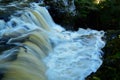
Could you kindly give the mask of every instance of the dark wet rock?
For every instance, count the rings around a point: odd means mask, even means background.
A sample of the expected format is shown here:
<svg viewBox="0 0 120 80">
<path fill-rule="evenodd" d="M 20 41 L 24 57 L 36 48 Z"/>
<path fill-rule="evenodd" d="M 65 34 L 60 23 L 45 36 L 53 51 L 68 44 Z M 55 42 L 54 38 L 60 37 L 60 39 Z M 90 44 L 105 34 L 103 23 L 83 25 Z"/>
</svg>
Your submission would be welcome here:
<svg viewBox="0 0 120 80">
<path fill-rule="evenodd" d="M 4 76 L 4 72 L 3 74 L 2 69 L 0 69 L 0 80 L 2 80 Z"/>
<path fill-rule="evenodd" d="M 110 30 L 106 31 L 106 43 L 107 41 L 105 48 L 104 47 L 105 57 L 108 56 L 112 56 L 118 54 L 116 53 L 120 53 L 120 30 Z"/>
<path fill-rule="evenodd" d="M 50 9 L 54 9 L 62 13 L 66 13 L 67 12 L 71 14 L 71 15 L 75 15 L 76 14 L 75 11 L 76 8 L 75 7 L 74 0 L 44 0 L 44 2 L 48 7 L 49 5 Z"/>
<path fill-rule="evenodd" d="M 78 30 L 79 27 L 84 28 L 90 28 L 100 30 L 106 28 L 98 25 L 99 23 L 99 12 L 97 6 L 91 1 L 86 1 L 88 0 L 83 1 L 75 0 L 44 0 L 45 5 L 48 6 L 48 9 L 53 18 L 55 22 L 61 25 L 67 29 L 72 30 L 70 29 L 74 30 Z"/>
<path fill-rule="evenodd" d="M 93 0 L 44 0 L 45 5 L 47 6 L 49 11 L 53 18 L 55 22 L 59 24 L 68 29 L 77 30 L 79 27 L 84 28 L 90 28 L 100 30 L 110 30 L 114 29 L 115 30 L 120 29 L 120 16 L 119 18 L 120 11 L 119 6 L 120 6 L 118 1 L 116 0 L 108 0 L 101 2 L 98 4 L 94 3 Z"/>
<path fill-rule="evenodd" d="M 74 24 L 76 19 L 76 8 L 74 2 L 74 0 L 44 0 L 45 5 L 47 6 L 49 11 L 55 22 L 61 25 L 67 29 L 73 29 Z"/>
</svg>

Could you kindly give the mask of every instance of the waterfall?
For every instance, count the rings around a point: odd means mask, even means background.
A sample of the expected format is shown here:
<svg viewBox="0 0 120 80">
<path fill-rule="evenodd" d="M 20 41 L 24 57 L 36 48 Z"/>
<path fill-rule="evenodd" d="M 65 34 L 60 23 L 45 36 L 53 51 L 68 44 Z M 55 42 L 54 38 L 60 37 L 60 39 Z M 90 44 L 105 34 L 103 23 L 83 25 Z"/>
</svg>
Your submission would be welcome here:
<svg viewBox="0 0 120 80">
<path fill-rule="evenodd" d="M 78 31 L 67 31 L 62 27 L 59 25 L 55 24 L 46 8 L 38 6 L 36 3 L 32 3 L 30 7 L 31 8 L 26 8 L 22 11 L 18 11 L 16 16 L 11 16 L 11 19 L 7 22 L 3 21 L 5 20 L 0 20 L 0 80 L 83 80 L 94 71 L 95 73 L 102 63 L 102 53 L 104 53 L 100 50 L 104 47 L 105 43 L 101 38 L 104 36 L 104 31 L 100 31 L 88 29 L 84 29 L 80 28 L 79 29 Z"/>
</svg>

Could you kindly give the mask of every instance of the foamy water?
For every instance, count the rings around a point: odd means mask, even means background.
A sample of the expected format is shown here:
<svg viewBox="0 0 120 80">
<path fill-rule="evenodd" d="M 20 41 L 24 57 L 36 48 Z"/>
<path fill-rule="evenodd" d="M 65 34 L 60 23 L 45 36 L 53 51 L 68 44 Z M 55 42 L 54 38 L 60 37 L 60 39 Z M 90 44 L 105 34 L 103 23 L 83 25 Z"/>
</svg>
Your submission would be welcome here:
<svg viewBox="0 0 120 80">
<path fill-rule="evenodd" d="M 78 31 L 74 32 L 69 31 L 65 31 L 58 33 L 57 34 L 57 38 L 52 39 L 52 40 L 55 45 L 53 49 L 53 53 L 52 51 L 49 56 L 45 59 L 45 61 L 48 67 L 48 69 L 46 73 L 49 79 L 50 80 L 83 80 L 89 75 L 93 72 L 96 72 L 98 68 L 99 68 L 102 63 L 101 57 L 102 58 L 101 54 L 102 54 L 101 48 L 103 48 L 105 44 L 101 39 L 101 38 L 104 34 L 104 32 L 103 31 L 99 31 L 87 29 L 81 29 L 81 27 Z"/>
<path fill-rule="evenodd" d="M 29 78 L 20 77 L 21 80 L 28 80 L 26 79 L 33 80 L 31 79 L 38 80 L 83 80 L 89 75 L 93 72 L 96 72 L 99 67 L 101 66 L 102 62 L 102 56 L 103 52 L 100 50 L 105 46 L 105 42 L 101 39 L 104 35 L 104 31 L 100 31 L 88 29 L 84 29 L 80 28 L 79 29 L 78 31 L 66 31 L 62 26 L 55 24 L 45 7 L 39 7 L 36 3 L 32 3 L 34 4 L 31 4 L 31 8 L 27 8 L 22 12 L 21 10 L 21 16 L 18 17 L 12 16 L 9 22 L 4 22 L 4 20 L 0 20 L 0 39 L 2 39 L 6 38 L 8 42 L 7 43 L 8 45 L 12 44 L 13 45 L 17 45 L 15 46 L 20 47 L 22 46 L 29 51 L 30 51 L 30 54 L 34 55 L 39 59 L 36 63 L 39 64 L 39 60 L 41 60 L 46 66 L 45 71 L 44 69 L 42 74 L 40 71 L 40 75 L 45 74 L 46 78 L 37 78 L 31 77 Z M 7 51 L 0 55 L 0 59 L 1 61 L 11 55 L 12 55 L 16 54 L 9 51 L 14 51 L 17 49 L 10 49 L 7 53 Z M 37 49 L 32 45 L 34 44 L 26 43 L 27 39 L 32 42 L 35 44 Z M 22 70 L 24 66 L 25 67 L 26 70 L 29 66 L 28 62 L 26 66 L 25 66 L 20 65 Z M 38 68 L 43 69 L 44 66 L 43 66 L 35 65 L 35 67 L 40 67 Z M 9 77 L 12 75 L 9 74 L 5 80 L 10 79 Z M 14 80 L 19 80 L 19 79 L 15 77 L 12 78 Z M 38 76 L 39 74 L 39 70 L 36 74 L 35 71 L 33 74 L 37 75 L 38 72 Z M 34 68 L 33 66 L 31 71 L 30 72 L 31 74 L 33 70 L 34 72 Z M 24 53 L 29 55 L 27 51 L 23 51 Z M 29 40 L 28 37 L 31 36 L 32 34 L 32 38 Z M 22 51 L 21 49 L 21 53 L 18 54 L 22 55 Z M 30 56 L 33 61 L 35 60 Z M 0 65 L 5 66 L 7 65 L 2 65 L 0 62 Z M 15 64 L 11 64 L 11 66 L 13 65 Z M 24 74 L 24 69 L 23 72 Z M 31 75 L 26 75 L 29 76 Z"/>
</svg>

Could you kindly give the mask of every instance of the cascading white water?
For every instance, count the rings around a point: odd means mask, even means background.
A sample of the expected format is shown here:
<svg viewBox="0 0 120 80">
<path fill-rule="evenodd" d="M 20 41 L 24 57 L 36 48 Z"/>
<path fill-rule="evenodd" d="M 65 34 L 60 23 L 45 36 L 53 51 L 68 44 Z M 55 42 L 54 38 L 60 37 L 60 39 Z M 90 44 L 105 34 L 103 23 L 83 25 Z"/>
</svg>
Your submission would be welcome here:
<svg viewBox="0 0 120 80">
<path fill-rule="evenodd" d="M 80 28 L 79 29 L 78 31 L 67 31 L 62 27 L 54 23 L 51 17 L 48 12 L 44 7 L 39 7 L 36 3 L 32 3 L 30 8 L 26 8 L 21 14 L 19 17 L 12 16 L 10 20 L 7 23 L 3 21 L 5 20 L 0 20 L 0 37 L 1 41 L 6 40 L 6 44 L 4 45 L 13 45 L 16 47 L 11 48 L 0 53 L 0 72 L 2 68 L 6 71 L 2 70 L 1 74 L 2 72 L 5 76 L 1 79 L 4 80 L 11 80 L 9 79 L 16 80 L 83 80 L 94 71 L 95 73 L 102 63 L 101 56 L 102 52 L 101 49 L 105 46 L 105 42 L 101 39 L 104 35 L 104 31 L 100 31 L 88 29 L 84 29 Z M 14 55 L 17 55 L 17 60 L 16 58 L 13 62 L 9 61 Z"/>
<path fill-rule="evenodd" d="M 50 80 L 83 80 L 89 75 L 93 72 L 97 72 L 96 71 L 100 66 L 102 63 L 101 57 L 102 51 L 100 49 L 105 45 L 101 38 L 103 36 L 104 32 L 99 32 L 94 30 L 86 29 L 88 30 L 82 29 L 80 29 L 76 32 L 71 32 L 67 31 L 59 33 L 60 38 L 59 38 L 54 41 L 58 41 L 55 46 L 53 51 L 45 60 L 46 64 L 47 62 L 48 69 L 46 73 L 49 79 Z"/>
</svg>

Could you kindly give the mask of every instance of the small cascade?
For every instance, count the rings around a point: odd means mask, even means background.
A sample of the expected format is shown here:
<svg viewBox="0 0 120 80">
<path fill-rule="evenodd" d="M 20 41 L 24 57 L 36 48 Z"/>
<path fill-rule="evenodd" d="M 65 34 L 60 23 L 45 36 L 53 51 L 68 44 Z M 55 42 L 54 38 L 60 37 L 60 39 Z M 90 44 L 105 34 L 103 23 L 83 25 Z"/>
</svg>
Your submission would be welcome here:
<svg viewBox="0 0 120 80">
<path fill-rule="evenodd" d="M 102 63 L 102 53 L 104 53 L 100 50 L 105 46 L 105 42 L 101 39 L 104 35 L 104 31 L 100 31 L 88 29 L 84 29 L 80 28 L 79 29 L 78 31 L 67 31 L 62 27 L 59 25 L 55 24 L 46 8 L 38 6 L 39 5 L 35 3 L 31 3 L 30 8 L 25 8 L 25 9 L 16 13 L 16 16 L 11 16 L 11 19 L 7 22 L 3 21 L 5 20 L 0 20 L 0 51 L 0 80 L 83 80 L 94 71 L 95 73 Z"/>
</svg>

